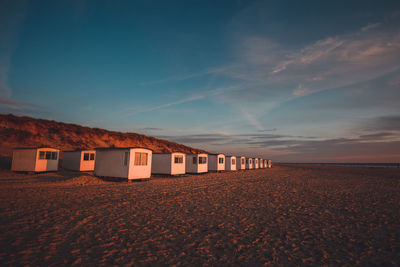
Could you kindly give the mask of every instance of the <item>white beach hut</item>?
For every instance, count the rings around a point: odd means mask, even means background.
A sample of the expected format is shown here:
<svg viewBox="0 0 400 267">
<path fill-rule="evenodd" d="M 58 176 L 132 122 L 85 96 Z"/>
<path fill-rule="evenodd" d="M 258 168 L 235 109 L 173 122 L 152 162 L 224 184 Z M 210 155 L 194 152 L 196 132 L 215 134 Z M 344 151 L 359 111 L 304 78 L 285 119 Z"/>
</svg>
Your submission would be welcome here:
<svg viewBox="0 0 400 267">
<path fill-rule="evenodd" d="M 237 165 L 236 163 L 237 170 L 242 170 L 246 169 L 246 157 L 242 156 L 237 156 Z"/>
<path fill-rule="evenodd" d="M 237 160 L 236 156 L 226 156 L 225 161 L 225 170 L 230 171 L 236 171 L 237 169 Z"/>
<path fill-rule="evenodd" d="M 264 160 L 264 168 L 268 168 L 268 160 L 264 159 L 263 162 Z"/>
<path fill-rule="evenodd" d="M 270 161 L 269 159 L 267 165 L 269 169 L 270 167 L 271 169 L 272 165 L 271 159 Z"/>
<path fill-rule="evenodd" d="M 253 158 L 249 158 L 251 157 L 247 158 L 246 159 L 246 169 L 253 169 Z"/>
<path fill-rule="evenodd" d="M 259 159 L 258 158 L 254 158 L 253 163 L 253 167 L 254 169 L 258 169 L 259 167 Z"/>
<path fill-rule="evenodd" d="M 65 169 L 69 170 L 82 171 L 94 171 L 96 152 L 95 150 L 77 150 L 75 151 L 63 151 L 62 167 Z"/>
<path fill-rule="evenodd" d="M 59 150 L 57 149 L 44 147 L 42 148 L 18 148 L 14 149 L 12 159 L 12 165 L 11 170 L 16 171 L 43 172 L 50 171 L 57 171 L 59 162 Z"/>
<path fill-rule="evenodd" d="M 186 172 L 186 154 L 184 153 L 174 152 L 172 153 L 153 153 L 152 156 L 152 173 L 155 174 L 179 175 L 187 173 Z"/>
<path fill-rule="evenodd" d="M 189 173 L 204 173 L 208 172 L 208 154 L 201 153 L 199 154 L 187 154 L 186 157 L 186 172 Z"/>
<path fill-rule="evenodd" d="M 129 147 L 125 148 L 96 148 L 96 156 L 94 174 L 101 177 L 109 177 L 124 178 L 132 180 L 133 179 L 147 179 L 151 177 L 152 154 L 152 150 L 146 148 L 134 147 Z"/>
<path fill-rule="evenodd" d="M 223 154 L 210 154 L 209 157 L 208 170 L 211 171 L 224 171 L 225 169 L 225 155 Z"/>
<path fill-rule="evenodd" d="M 264 168 L 264 161 L 261 157 L 259 160 L 259 166 L 260 170 L 262 168 Z"/>
</svg>

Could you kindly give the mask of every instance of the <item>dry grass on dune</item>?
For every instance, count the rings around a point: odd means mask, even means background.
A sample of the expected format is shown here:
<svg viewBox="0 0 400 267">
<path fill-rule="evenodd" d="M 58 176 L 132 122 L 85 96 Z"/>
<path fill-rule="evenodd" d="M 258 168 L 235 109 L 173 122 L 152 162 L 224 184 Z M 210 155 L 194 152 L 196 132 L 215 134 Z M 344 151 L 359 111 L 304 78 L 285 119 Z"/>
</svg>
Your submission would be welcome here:
<svg viewBox="0 0 400 267">
<path fill-rule="evenodd" d="M 63 150 L 88 149 L 99 147 L 133 147 L 137 146 L 151 149 L 155 152 L 167 152 L 180 151 L 186 153 L 195 153 L 204 152 L 203 150 L 192 148 L 181 144 L 136 133 L 127 133 L 111 131 L 103 129 L 86 127 L 79 125 L 34 118 L 0 114 L 0 167 L 3 160 L 7 165 L 11 162 L 6 158 L 11 157 L 13 149 L 17 147 L 39 147 L 44 146 L 56 148 Z"/>
<path fill-rule="evenodd" d="M 57 265 L 61 264 L 92 265 L 128 264 L 141 265 L 151 264 L 214 265 L 260 265 L 264 264 L 295 265 L 344 265 L 400 265 L 400 226 L 400 169 L 333 167 L 275 166 L 270 169 L 178 177 L 156 178 L 146 182 L 107 182 L 86 174 L 63 172 L 56 174 L 39 174 L 30 176 L 3 171 L 0 176 L 0 244 L 3 249 L 0 253 L 0 264 L 5 265 Z"/>
</svg>

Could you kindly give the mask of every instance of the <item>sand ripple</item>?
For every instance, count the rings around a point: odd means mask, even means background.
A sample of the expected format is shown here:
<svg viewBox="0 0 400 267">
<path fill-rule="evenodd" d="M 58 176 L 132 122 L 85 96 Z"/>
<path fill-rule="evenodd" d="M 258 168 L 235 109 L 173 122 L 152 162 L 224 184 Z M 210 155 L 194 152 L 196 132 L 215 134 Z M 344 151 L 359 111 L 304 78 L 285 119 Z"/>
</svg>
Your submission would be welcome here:
<svg viewBox="0 0 400 267">
<path fill-rule="evenodd" d="M 104 181 L 87 174 L 66 173 L 39 175 L 21 175 L 3 171 L 0 180 L 0 265 L 7 265 L 161 265 L 327 265 L 400 265 L 400 171 L 396 169 L 382 169 L 335 167 L 276 166 L 271 169 L 191 176 L 175 178 L 156 178 L 146 182 L 112 182 Z"/>
</svg>

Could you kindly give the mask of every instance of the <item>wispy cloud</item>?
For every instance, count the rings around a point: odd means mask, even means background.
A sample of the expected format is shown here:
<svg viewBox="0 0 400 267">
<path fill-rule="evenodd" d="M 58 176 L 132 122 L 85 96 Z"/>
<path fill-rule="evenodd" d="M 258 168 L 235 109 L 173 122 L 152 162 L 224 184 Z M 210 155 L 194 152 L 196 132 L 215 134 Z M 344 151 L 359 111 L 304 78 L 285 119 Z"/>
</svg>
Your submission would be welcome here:
<svg viewBox="0 0 400 267">
<path fill-rule="evenodd" d="M 166 103 L 159 105 L 146 108 L 139 110 L 135 110 L 131 112 L 128 112 L 127 116 L 128 115 L 134 115 L 146 112 L 150 112 L 162 109 L 171 107 L 177 105 L 183 104 L 186 103 L 191 102 L 205 98 L 207 96 L 204 94 L 202 95 L 195 95 L 191 96 L 175 101 Z"/>
<path fill-rule="evenodd" d="M 271 128 L 273 129 L 268 129 L 260 130 L 257 132 L 272 132 L 277 131 L 277 128 Z"/>
<path fill-rule="evenodd" d="M 10 61 L 11 56 L 16 46 L 17 38 L 21 25 L 22 21 L 24 20 L 27 6 L 27 1 L 1 1 L 0 4 L 0 96 L 8 98 L 12 96 L 12 89 L 9 85 L 8 80 L 9 73 L 11 64 Z"/>
<path fill-rule="evenodd" d="M 222 66 L 220 67 L 212 67 L 202 71 L 193 73 L 189 73 L 185 74 L 172 76 L 157 80 L 149 81 L 142 82 L 137 85 L 146 86 L 157 84 L 172 82 L 188 80 L 191 79 L 208 75 L 212 75 L 221 73 L 225 71 L 225 70 L 229 68 L 229 66 Z"/>
<path fill-rule="evenodd" d="M 222 88 L 217 88 L 212 90 L 204 91 L 178 100 L 158 105 L 147 108 L 140 109 L 136 109 L 132 111 L 128 111 L 126 115 L 134 115 L 146 112 L 150 112 L 158 110 L 165 109 L 170 107 L 200 100 L 220 95 L 226 93 L 226 92 L 236 90 L 236 88 L 234 87 L 220 87 Z"/>
<path fill-rule="evenodd" d="M 213 79 L 221 78 L 226 87 L 234 87 L 234 90 L 218 91 L 208 91 L 204 93 L 185 97 L 179 100 L 139 110 L 134 110 L 129 114 L 135 114 L 163 109 L 177 105 L 207 98 L 216 95 L 224 104 L 228 103 L 239 113 L 241 118 L 257 130 L 263 130 L 264 126 L 261 118 L 271 110 L 285 102 L 319 92 L 356 85 L 400 70 L 400 31 L 392 26 L 398 22 L 398 18 L 394 18 L 381 22 L 369 23 L 355 32 L 337 36 L 328 37 L 301 47 L 289 47 L 260 35 L 248 35 L 243 32 L 239 43 L 233 50 L 235 60 L 220 67 L 214 67 L 200 72 L 172 77 L 160 80 L 143 83 L 145 85 L 190 79 L 202 76 L 213 75 Z M 390 86 L 397 86 L 397 82 L 393 81 Z M 363 101 L 359 101 L 356 105 L 361 105 Z"/>
<path fill-rule="evenodd" d="M 162 128 L 154 127 L 142 127 L 144 128 L 140 128 L 140 130 L 149 131 L 162 131 L 163 129 Z"/>
<path fill-rule="evenodd" d="M 363 28 L 360 30 L 364 32 L 365 31 L 371 30 L 377 28 L 383 24 L 379 22 L 377 23 L 370 23 L 363 27 Z"/>
<path fill-rule="evenodd" d="M 388 131 L 375 131 L 365 134 L 361 134 L 351 137 L 329 138 L 324 138 L 312 136 L 295 136 L 297 135 L 262 133 L 225 134 L 219 133 L 195 134 L 190 134 L 171 136 L 162 135 L 157 137 L 169 140 L 190 145 L 198 146 L 216 152 L 220 152 L 238 154 L 244 153 L 250 156 L 260 155 L 273 156 L 274 160 L 315 161 L 325 161 L 330 158 L 334 161 L 355 159 L 367 161 L 392 161 L 396 158 L 389 158 L 396 155 L 400 157 L 400 138 L 396 132 Z M 377 159 L 378 154 L 386 155 L 385 157 Z M 390 118 L 387 122 L 395 120 L 399 118 Z"/>
<path fill-rule="evenodd" d="M 29 102 L 25 101 L 22 101 L 9 98 L 0 97 L 0 113 L 12 113 L 18 115 L 30 115 L 37 114 L 41 115 L 45 114 L 48 115 L 48 113 L 40 106 L 34 103 Z"/>
<path fill-rule="evenodd" d="M 0 105 L 2 105 L 16 108 L 25 107 L 36 107 L 38 106 L 34 104 L 29 102 L 14 100 L 13 99 L 0 97 Z"/>
<path fill-rule="evenodd" d="M 248 36 L 244 34 L 240 48 L 237 62 L 230 64 L 230 68 L 226 68 L 223 74 L 234 79 L 246 81 L 246 94 L 257 94 L 257 100 L 262 99 L 269 102 L 279 102 L 325 90 L 332 89 L 355 84 L 395 72 L 400 69 L 400 30 L 394 30 L 390 25 L 398 22 L 387 22 L 369 24 L 358 31 L 343 35 L 329 37 L 299 48 L 293 49 L 259 36 Z M 390 24 L 385 31 L 382 27 L 384 23 Z M 255 88 L 263 87 L 261 91 Z"/>
<path fill-rule="evenodd" d="M 238 105 L 238 109 L 243 118 L 247 121 L 258 130 L 261 131 L 265 130 L 264 129 L 261 123 L 257 120 L 256 115 L 255 115 L 248 111 L 246 107 L 241 105 Z"/>
<path fill-rule="evenodd" d="M 194 134 L 171 136 L 160 135 L 156 137 L 170 140 L 176 142 L 188 144 L 203 144 L 201 143 L 212 144 L 222 142 L 226 142 L 227 140 L 231 140 L 231 136 L 215 133 L 211 134 Z"/>
<path fill-rule="evenodd" d="M 307 140 L 316 139 L 316 137 L 286 135 L 284 134 L 279 134 L 261 133 L 245 133 L 241 134 L 221 133 L 193 134 L 189 134 L 172 136 L 160 135 L 156 137 L 158 137 L 170 140 L 187 144 L 198 144 L 221 145 L 230 145 L 234 144 L 239 145 L 246 145 L 258 146 L 262 144 L 285 145 L 290 143 L 294 143 L 299 142 L 303 140 Z"/>
<path fill-rule="evenodd" d="M 398 115 L 388 115 L 386 116 L 382 116 L 370 119 L 369 119 L 363 123 L 363 124 L 359 129 L 367 131 L 399 131 L 398 134 L 400 138 L 400 116 Z"/>
</svg>

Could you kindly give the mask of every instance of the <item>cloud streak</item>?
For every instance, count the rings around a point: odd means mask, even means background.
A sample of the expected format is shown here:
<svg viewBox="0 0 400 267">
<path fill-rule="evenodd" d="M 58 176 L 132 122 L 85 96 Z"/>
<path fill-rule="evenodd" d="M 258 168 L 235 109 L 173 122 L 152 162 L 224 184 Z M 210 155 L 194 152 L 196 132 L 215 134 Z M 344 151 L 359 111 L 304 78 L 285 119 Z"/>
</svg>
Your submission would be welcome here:
<svg viewBox="0 0 400 267">
<path fill-rule="evenodd" d="M 195 101 L 198 100 L 203 99 L 207 96 L 205 95 L 194 95 L 179 100 L 155 106 L 138 110 L 131 112 L 128 113 L 128 115 L 136 115 L 141 113 L 150 112 L 162 109 L 168 108 L 173 106 L 182 104 Z"/>
<path fill-rule="evenodd" d="M 197 134 L 190 134 L 174 136 L 157 136 L 161 138 L 190 145 L 201 146 L 206 149 L 218 150 L 218 151 L 237 154 L 244 150 L 249 156 L 264 155 L 276 156 L 275 160 L 290 161 L 320 161 L 339 161 L 350 161 L 348 160 L 371 162 L 371 161 L 382 162 L 388 161 L 393 162 L 400 157 L 400 118 L 397 116 L 387 116 L 371 119 L 367 124 L 359 125 L 362 133 L 351 137 L 325 138 L 313 136 L 303 136 L 263 132 L 236 134 L 223 134 L 219 133 Z M 378 159 L 376 155 L 385 155 Z M 368 130 L 363 126 L 368 125 Z"/>
<path fill-rule="evenodd" d="M 215 89 L 206 91 L 183 98 L 182 99 L 166 103 L 138 110 L 129 111 L 126 115 L 136 115 L 142 113 L 155 111 L 168 108 L 174 106 L 183 104 L 213 97 L 224 94 L 225 93 L 229 91 L 233 91 L 237 89 L 234 87 L 223 87 Z"/>
<path fill-rule="evenodd" d="M 230 64 L 230 68 L 225 68 L 223 74 L 234 79 L 246 81 L 246 93 L 251 95 L 258 94 L 256 99 L 275 102 L 280 102 L 325 90 L 356 84 L 395 72 L 400 69 L 400 30 L 392 28 L 391 24 L 397 24 L 397 21 L 388 21 L 386 25 L 382 22 L 367 25 L 358 31 L 350 34 L 329 37 L 296 49 L 287 47 L 261 36 L 248 36 L 244 34 L 237 57 L 238 61 Z"/>
<path fill-rule="evenodd" d="M 9 81 L 8 78 L 11 64 L 10 59 L 12 54 L 15 49 L 18 35 L 22 22 L 24 19 L 27 6 L 27 1 L 2 1 L 0 4 L 0 97 L 5 97 L 10 98 L 12 95 L 12 89 L 9 85 Z"/>
<path fill-rule="evenodd" d="M 381 116 L 376 118 L 370 119 L 361 126 L 360 128 L 365 131 L 399 131 L 398 135 L 400 136 L 400 116 L 398 115 L 392 115 L 388 116 Z"/>
<path fill-rule="evenodd" d="M 15 108 L 28 107 L 36 107 L 38 106 L 34 104 L 29 102 L 15 100 L 7 98 L 0 97 L 0 105 L 2 105 Z"/>
</svg>

